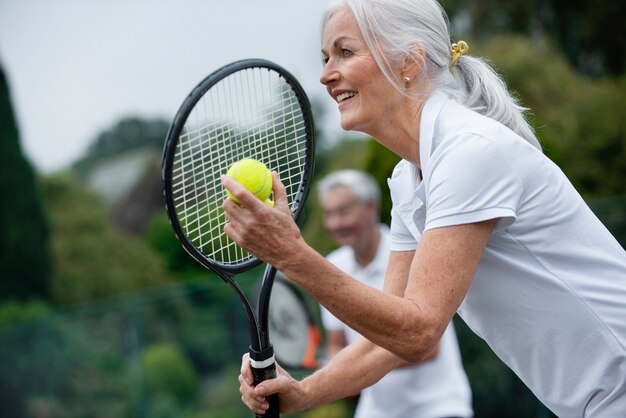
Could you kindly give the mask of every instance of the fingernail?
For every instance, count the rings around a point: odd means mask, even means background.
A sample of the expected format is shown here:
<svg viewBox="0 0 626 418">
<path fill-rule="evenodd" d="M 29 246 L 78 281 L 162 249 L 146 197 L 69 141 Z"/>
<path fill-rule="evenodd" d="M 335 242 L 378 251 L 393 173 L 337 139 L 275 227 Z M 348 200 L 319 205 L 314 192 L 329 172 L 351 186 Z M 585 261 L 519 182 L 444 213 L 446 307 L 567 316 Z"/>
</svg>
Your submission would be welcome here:
<svg viewBox="0 0 626 418">
<path fill-rule="evenodd" d="M 252 383 L 250 379 L 246 377 L 245 379 L 244 377 L 245 382 L 249 385 L 253 384 Z"/>
<path fill-rule="evenodd" d="M 264 395 L 266 392 L 266 390 L 264 386 L 257 386 L 256 391 L 256 393 L 260 395 Z"/>
</svg>

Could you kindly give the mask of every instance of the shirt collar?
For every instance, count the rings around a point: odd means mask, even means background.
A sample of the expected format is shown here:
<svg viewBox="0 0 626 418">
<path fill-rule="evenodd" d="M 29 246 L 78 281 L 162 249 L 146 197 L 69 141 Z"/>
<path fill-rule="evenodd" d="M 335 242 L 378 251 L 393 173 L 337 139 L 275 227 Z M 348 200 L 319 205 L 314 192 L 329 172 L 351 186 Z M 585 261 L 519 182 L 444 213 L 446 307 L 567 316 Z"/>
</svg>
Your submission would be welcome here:
<svg viewBox="0 0 626 418">
<path fill-rule="evenodd" d="M 439 90 L 434 90 L 426 101 L 422 110 L 420 121 L 420 136 L 419 140 L 420 166 L 423 173 L 428 170 L 428 166 L 433 146 L 434 134 L 438 116 L 445 103 L 450 100 L 446 94 Z"/>
</svg>

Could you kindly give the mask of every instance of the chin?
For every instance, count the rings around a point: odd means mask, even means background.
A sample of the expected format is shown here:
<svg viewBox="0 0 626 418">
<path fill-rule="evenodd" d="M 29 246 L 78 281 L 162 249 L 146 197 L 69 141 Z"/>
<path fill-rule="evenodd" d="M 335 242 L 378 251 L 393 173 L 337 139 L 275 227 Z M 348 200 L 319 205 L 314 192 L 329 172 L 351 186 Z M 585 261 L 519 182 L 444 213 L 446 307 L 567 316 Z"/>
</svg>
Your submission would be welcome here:
<svg viewBox="0 0 626 418">
<path fill-rule="evenodd" d="M 346 112 L 346 114 L 341 114 L 340 123 L 342 129 L 346 131 L 355 131 L 360 132 L 367 133 L 366 127 L 367 125 L 363 117 L 357 118 L 351 115 Z"/>
<path fill-rule="evenodd" d="M 340 239 L 336 239 L 336 242 L 341 246 L 346 246 L 353 247 L 355 243 L 355 240 L 350 237 L 345 237 L 347 238 Z"/>
<path fill-rule="evenodd" d="M 352 130 L 352 126 L 350 122 L 344 118 L 342 117 L 341 116 L 340 122 L 341 128 L 346 131 L 348 131 Z"/>
<path fill-rule="evenodd" d="M 361 129 L 359 129 L 359 124 L 357 123 L 352 119 L 348 118 L 343 118 L 342 116 L 340 123 L 342 129 L 346 131 L 361 131 Z"/>
</svg>

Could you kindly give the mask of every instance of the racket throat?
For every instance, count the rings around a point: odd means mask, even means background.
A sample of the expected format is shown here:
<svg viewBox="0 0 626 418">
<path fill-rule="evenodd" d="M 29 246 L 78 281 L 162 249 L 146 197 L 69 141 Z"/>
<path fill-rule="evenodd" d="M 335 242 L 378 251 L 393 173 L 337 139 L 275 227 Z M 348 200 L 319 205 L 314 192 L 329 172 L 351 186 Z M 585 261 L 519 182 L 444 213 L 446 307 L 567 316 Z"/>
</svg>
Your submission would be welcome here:
<svg viewBox="0 0 626 418">
<path fill-rule="evenodd" d="M 270 298 L 277 269 L 267 263 L 263 278 L 262 285 L 257 304 L 258 310 L 258 329 L 260 344 L 260 348 L 264 348 L 270 346 L 269 329 L 269 310 Z"/>
</svg>

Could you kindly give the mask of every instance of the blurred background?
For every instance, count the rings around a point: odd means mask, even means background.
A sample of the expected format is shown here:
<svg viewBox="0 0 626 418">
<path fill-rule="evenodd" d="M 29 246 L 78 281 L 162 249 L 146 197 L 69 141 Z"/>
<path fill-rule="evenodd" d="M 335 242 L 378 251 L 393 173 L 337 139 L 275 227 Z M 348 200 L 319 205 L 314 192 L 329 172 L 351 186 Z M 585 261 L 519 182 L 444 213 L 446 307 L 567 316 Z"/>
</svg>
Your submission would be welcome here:
<svg viewBox="0 0 626 418">
<path fill-rule="evenodd" d="M 148 1 L 87 3 L 76 0 L 0 0 L 0 347 L 0 417 L 140 417 L 231 418 L 251 416 L 239 402 L 237 375 L 241 355 L 248 347 L 245 316 L 231 289 L 188 257 L 174 237 L 163 209 L 159 156 L 170 121 L 188 91 L 208 73 L 235 59 L 255 57 L 270 59 L 292 71 L 306 88 L 315 109 L 318 145 L 316 177 L 340 168 L 359 168 L 372 172 L 386 191 L 386 180 L 398 158 L 370 139 L 340 131 L 337 113 L 320 84 L 319 25 L 324 2 L 276 0 L 194 1 Z M 472 54 L 488 58 L 528 108 L 545 153 L 557 163 L 624 247 L 626 240 L 626 40 L 623 27 L 626 3 L 613 1 L 509 0 L 470 2 L 444 0 L 455 38 L 469 42 Z M 482 342 L 455 317 L 464 363 L 472 385 L 476 417 L 547 417 L 552 416 Z M 313 190 L 304 215 L 303 232 L 307 241 L 324 254 L 334 247 L 321 225 L 321 213 Z M 312 418 L 351 416 L 349 402 L 338 403 L 290 416 Z M 238 278 L 243 288 L 253 294 L 262 271 L 254 270 Z M 390 201 L 384 198 L 382 213 L 389 214 Z"/>
</svg>

